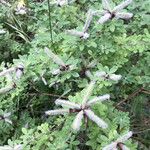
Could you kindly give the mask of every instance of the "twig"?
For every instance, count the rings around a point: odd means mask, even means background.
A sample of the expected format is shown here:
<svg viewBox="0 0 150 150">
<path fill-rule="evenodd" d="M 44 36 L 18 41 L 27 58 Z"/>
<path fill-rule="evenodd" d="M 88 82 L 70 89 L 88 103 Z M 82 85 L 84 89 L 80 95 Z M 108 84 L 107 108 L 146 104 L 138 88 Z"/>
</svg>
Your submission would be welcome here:
<svg viewBox="0 0 150 150">
<path fill-rule="evenodd" d="M 141 131 L 135 132 L 133 133 L 135 134 L 139 134 L 145 132 L 150 131 L 150 129 L 146 129 Z"/>
<path fill-rule="evenodd" d="M 117 102 L 116 108 L 117 107 L 123 103 L 129 100 L 137 95 L 141 92 L 143 91 L 143 87 L 139 88 L 139 89 L 135 91 L 131 94 L 125 99 L 121 100 L 118 104 Z"/>
</svg>

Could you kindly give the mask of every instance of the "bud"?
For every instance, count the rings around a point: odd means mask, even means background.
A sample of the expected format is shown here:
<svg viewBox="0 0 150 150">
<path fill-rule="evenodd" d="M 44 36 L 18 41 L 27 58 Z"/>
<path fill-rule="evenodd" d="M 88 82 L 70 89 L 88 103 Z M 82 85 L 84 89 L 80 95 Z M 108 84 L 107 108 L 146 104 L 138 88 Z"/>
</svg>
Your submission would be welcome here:
<svg viewBox="0 0 150 150">
<path fill-rule="evenodd" d="M 103 24 L 109 20 L 111 19 L 111 14 L 110 13 L 106 13 L 105 15 L 101 17 L 98 21 L 98 24 Z"/>
<path fill-rule="evenodd" d="M 115 13 L 120 11 L 124 8 L 128 6 L 132 1 L 133 0 L 126 0 L 114 8 L 112 12 L 114 13 L 115 11 Z"/>
<path fill-rule="evenodd" d="M 83 116 L 83 111 L 80 111 L 76 116 L 73 122 L 72 126 L 73 130 L 78 131 L 80 130 L 80 128 Z"/>
<path fill-rule="evenodd" d="M 66 113 L 69 113 L 69 109 L 59 109 L 55 110 L 50 110 L 45 112 L 46 115 L 61 115 L 62 113 L 62 115 Z"/>
<path fill-rule="evenodd" d="M 109 79 L 116 81 L 118 81 L 123 77 L 120 75 L 111 74 L 109 77 Z"/>
<path fill-rule="evenodd" d="M 119 19 L 123 19 L 127 20 L 133 17 L 133 14 L 131 13 L 116 13 L 115 17 L 118 19 L 121 18 Z"/>
<path fill-rule="evenodd" d="M 110 95 L 108 94 L 106 94 L 102 96 L 99 96 L 91 100 L 86 104 L 89 106 L 90 106 L 98 102 L 102 102 L 102 101 L 110 99 Z"/>
<path fill-rule="evenodd" d="M 64 107 L 74 108 L 79 109 L 80 109 L 80 105 L 76 104 L 73 102 L 68 101 L 59 99 L 58 98 L 55 102 L 56 105 L 60 105 Z"/>
<path fill-rule="evenodd" d="M 100 127 L 105 129 L 105 128 L 109 127 L 108 126 L 104 121 L 94 114 L 94 112 L 90 110 L 85 110 L 85 113 L 89 119 L 90 119 L 94 122 Z"/>
</svg>

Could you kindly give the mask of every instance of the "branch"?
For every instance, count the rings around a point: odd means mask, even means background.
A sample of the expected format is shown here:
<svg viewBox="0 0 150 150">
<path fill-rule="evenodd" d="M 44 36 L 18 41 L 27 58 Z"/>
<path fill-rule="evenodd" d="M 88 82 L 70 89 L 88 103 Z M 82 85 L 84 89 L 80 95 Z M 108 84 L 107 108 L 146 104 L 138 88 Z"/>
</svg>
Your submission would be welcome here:
<svg viewBox="0 0 150 150">
<path fill-rule="evenodd" d="M 123 103 L 129 100 L 139 94 L 143 89 L 143 87 L 139 88 L 139 89 L 135 91 L 131 94 L 125 99 L 121 100 L 118 104 L 117 102 L 116 108 L 117 107 Z"/>
</svg>

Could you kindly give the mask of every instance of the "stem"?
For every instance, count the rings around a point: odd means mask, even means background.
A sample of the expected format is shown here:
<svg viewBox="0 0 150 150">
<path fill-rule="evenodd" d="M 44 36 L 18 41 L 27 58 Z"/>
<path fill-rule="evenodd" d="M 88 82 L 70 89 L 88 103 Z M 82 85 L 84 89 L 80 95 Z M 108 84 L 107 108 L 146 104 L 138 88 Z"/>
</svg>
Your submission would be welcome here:
<svg viewBox="0 0 150 150">
<path fill-rule="evenodd" d="M 53 38 L 52 27 L 51 14 L 51 9 L 50 2 L 51 1 L 47 0 L 48 4 L 48 9 L 49 21 L 50 35 L 52 45 L 53 47 Z"/>
</svg>

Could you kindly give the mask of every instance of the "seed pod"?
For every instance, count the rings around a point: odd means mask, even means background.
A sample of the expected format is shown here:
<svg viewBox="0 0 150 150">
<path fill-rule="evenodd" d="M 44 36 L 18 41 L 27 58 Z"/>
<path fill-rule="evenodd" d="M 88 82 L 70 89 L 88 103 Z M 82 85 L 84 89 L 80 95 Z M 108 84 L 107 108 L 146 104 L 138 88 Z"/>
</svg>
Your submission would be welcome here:
<svg viewBox="0 0 150 150">
<path fill-rule="evenodd" d="M 94 87 L 95 83 L 96 82 L 92 81 L 91 82 L 88 86 L 86 92 L 85 90 L 85 94 L 82 101 L 82 108 L 84 108 L 85 107 L 88 100 L 91 95 L 92 92 Z"/>
<path fill-rule="evenodd" d="M 69 113 L 69 109 L 59 109 L 55 110 L 50 110 L 45 112 L 46 115 L 61 115 L 62 113 L 62 115 L 66 113 Z"/>
<path fill-rule="evenodd" d="M 22 65 L 18 65 L 16 71 L 16 78 L 19 79 L 20 79 L 22 75 L 24 70 L 24 66 Z"/>
<path fill-rule="evenodd" d="M 127 133 L 122 136 L 116 140 L 118 143 L 122 143 L 129 139 L 133 134 L 133 132 L 131 131 Z"/>
<path fill-rule="evenodd" d="M 115 18 L 119 19 L 123 19 L 127 20 L 133 17 L 133 14 L 131 13 L 118 13 L 120 12 L 116 13 Z"/>
<path fill-rule="evenodd" d="M 79 131 L 80 130 L 81 122 L 83 118 L 83 111 L 80 111 L 76 116 L 73 122 L 72 127 L 75 131 Z"/>
<path fill-rule="evenodd" d="M 110 95 L 108 94 L 106 94 L 102 96 L 99 96 L 89 101 L 88 100 L 87 106 L 90 106 L 98 102 L 100 102 L 110 99 Z"/>
<path fill-rule="evenodd" d="M 114 142 L 104 147 L 102 150 L 115 150 L 117 146 L 117 142 Z"/>
<path fill-rule="evenodd" d="M 57 99 L 55 102 L 56 105 L 60 105 L 64 107 L 74 108 L 79 109 L 80 109 L 80 105 L 76 104 L 76 103 L 65 100 Z"/>
<path fill-rule="evenodd" d="M 86 39 L 89 37 L 89 34 L 85 32 L 78 31 L 74 30 L 67 30 L 66 33 L 71 35 L 76 36 L 81 38 Z"/>
<path fill-rule="evenodd" d="M 123 77 L 120 75 L 111 74 L 110 76 L 109 74 L 109 79 L 116 81 L 118 81 Z"/>
<path fill-rule="evenodd" d="M 87 18 L 83 28 L 83 32 L 86 32 L 88 29 L 90 25 L 93 18 L 93 14 L 91 9 L 90 9 L 87 14 Z"/>
<path fill-rule="evenodd" d="M 132 4 L 132 0 L 126 0 L 124 1 L 114 8 L 112 12 L 115 13 L 119 12 L 120 11 L 124 8 L 127 7 L 131 2 Z"/>
<path fill-rule="evenodd" d="M 96 115 L 95 115 L 93 111 L 89 110 L 84 110 L 87 117 L 97 124 L 99 127 L 104 128 L 104 129 L 108 127 L 108 125 L 100 118 Z"/>
<path fill-rule="evenodd" d="M 110 20 L 112 16 L 111 15 L 110 13 L 106 13 L 105 15 L 101 17 L 98 21 L 98 24 L 103 24 L 109 20 Z"/>
</svg>

